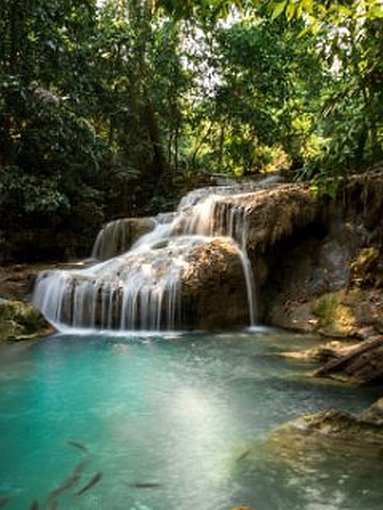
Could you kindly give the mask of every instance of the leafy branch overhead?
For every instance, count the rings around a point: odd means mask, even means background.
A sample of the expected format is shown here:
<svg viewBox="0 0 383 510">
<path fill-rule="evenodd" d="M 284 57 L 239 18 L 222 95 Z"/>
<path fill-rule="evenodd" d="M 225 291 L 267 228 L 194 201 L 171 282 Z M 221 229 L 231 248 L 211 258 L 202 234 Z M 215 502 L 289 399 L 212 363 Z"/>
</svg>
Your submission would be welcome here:
<svg viewBox="0 0 383 510">
<path fill-rule="evenodd" d="M 331 188 L 334 176 L 363 168 L 383 157 L 383 0 L 346 0 L 338 1 L 296 0 L 270 1 L 244 0 L 130 0 L 44 1 L 2 0 L 0 10 L 0 229 L 6 237 L 17 230 L 64 227 L 85 239 L 107 218 L 144 214 L 171 207 L 183 191 L 215 174 L 242 175 L 282 168 L 290 170 L 292 178 L 312 178 L 314 188 Z"/>
</svg>

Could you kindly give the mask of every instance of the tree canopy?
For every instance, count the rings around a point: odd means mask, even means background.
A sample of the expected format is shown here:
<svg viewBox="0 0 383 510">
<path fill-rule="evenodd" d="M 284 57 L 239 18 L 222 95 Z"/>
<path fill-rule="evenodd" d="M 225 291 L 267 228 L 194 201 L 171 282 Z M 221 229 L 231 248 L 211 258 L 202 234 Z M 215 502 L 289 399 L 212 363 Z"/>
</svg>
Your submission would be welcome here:
<svg viewBox="0 0 383 510">
<path fill-rule="evenodd" d="M 86 250 L 91 236 L 105 219 L 136 214 L 148 214 L 171 207 L 182 190 L 216 172 L 238 176 L 285 168 L 293 178 L 311 179 L 315 186 L 327 183 L 335 176 L 358 171 L 383 158 L 383 0 L 341 0 L 337 1 L 297 0 L 271 1 L 243 0 L 50 0 L 1 0 L 0 15 L 0 243 L 4 251 L 10 238 L 20 232 L 38 230 L 74 232 Z"/>
</svg>

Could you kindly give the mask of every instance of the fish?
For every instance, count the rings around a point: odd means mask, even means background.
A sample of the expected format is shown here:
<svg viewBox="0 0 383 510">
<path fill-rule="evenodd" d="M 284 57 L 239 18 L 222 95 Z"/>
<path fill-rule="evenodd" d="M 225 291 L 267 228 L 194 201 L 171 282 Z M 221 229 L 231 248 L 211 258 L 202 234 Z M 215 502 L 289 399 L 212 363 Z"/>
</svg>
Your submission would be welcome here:
<svg viewBox="0 0 383 510">
<path fill-rule="evenodd" d="M 89 449 L 84 445 L 81 443 L 76 441 L 68 440 L 67 443 L 68 445 L 72 446 L 85 453 L 89 453 Z"/>
<path fill-rule="evenodd" d="M 10 500 L 10 497 L 8 496 L 4 496 L 0 497 L 0 507 L 3 507 L 7 505 Z"/>
<path fill-rule="evenodd" d="M 157 488 L 162 486 L 162 484 L 157 482 L 145 482 L 141 483 L 129 483 L 127 484 L 129 487 L 143 489 L 148 489 Z"/>
<path fill-rule="evenodd" d="M 37 500 L 33 500 L 30 507 L 31 510 L 39 510 L 39 504 Z"/>
<path fill-rule="evenodd" d="M 76 465 L 76 466 L 72 473 L 56 488 L 48 495 L 48 502 L 52 503 L 56 499 L 58 495 L 67 490 L 78 483 L 80 479 L 82 473 L 90 461 L 86 459 Z"/>
<path fill-rule="evenodd" d="M 58 510 L 58 505 L 56 500 L 52 500 L 54 501 L 51 501 L 48 508 L 50 509 L 48 510 Z"/>
<path fill-rule="evenodd" d="M 102 473 L 103 472 L 99 471 L 95 473 L 87 484 L 78 492 L 77 491 L 77 495 L 81 495 L 87 491 L 99 482 L 102 477 Z"/>
<path fill-rule="evenodd" d="M 78 480 L 79 480 L 82 473 L 86 467 L 89 463 L 90 462 L 89 459 L 84 459 L 84 460 L 78 463 L 75 468 L 73 472 L 73 477 L 74 477 Z"/>
<path fill-rule="evenodd" d="M 249 449 L 244 452 L 238 457 L 237 457 L 236 461 L 239 462 L 240 462 L 246 458 L 247 457 L 248 457 L 251 452 L 251 449 Z"/>
</svg>

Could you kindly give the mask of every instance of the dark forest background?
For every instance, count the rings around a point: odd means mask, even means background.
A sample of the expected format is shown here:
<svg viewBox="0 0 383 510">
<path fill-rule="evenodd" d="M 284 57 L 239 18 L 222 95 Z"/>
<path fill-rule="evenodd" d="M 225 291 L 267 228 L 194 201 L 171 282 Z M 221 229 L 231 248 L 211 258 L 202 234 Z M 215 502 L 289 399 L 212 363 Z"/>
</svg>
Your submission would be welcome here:
<svg viewBox="0 0 383 510">
<path fill-rule="evenodd" d="M 282 169 L 290 179 L 309 179 L 314 193 L 332 193 L 341 177 L 350 172 L 360 172 L 383 157 L 383 8 L 381 0 L 322 2 L 311 0 L 260 1 L 114 0 L 2 0 L 0 6 L 0 261 L 51 259 L 86 255 L 102 222 L 119 217 L 148 215 L 173 208 L 181 195 L 191 188 L 210 182 L 217 173 L 239 178 Z"/>
</svg>

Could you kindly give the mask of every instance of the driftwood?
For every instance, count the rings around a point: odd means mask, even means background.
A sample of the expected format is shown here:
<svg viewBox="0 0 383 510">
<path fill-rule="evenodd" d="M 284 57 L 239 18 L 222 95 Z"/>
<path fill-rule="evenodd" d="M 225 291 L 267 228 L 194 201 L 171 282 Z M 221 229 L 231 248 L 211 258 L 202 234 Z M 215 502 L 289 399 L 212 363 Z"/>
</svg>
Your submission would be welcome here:
<svg viewBox="0 0 383 510">
<path fill-rule="evenodd" d="M 320 377 L 335 377 L 342 375 L 353 380 L 355 382 L 361 384 L 366 384 L 383 380 L 383 335 L 369 341 L 365 341 L 350 349 L 348 353 L 338 358 L 330 360 L 314 372 L 314 375 Z"/>
</svg>

